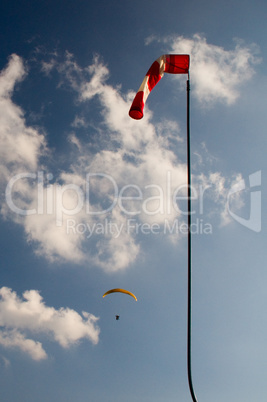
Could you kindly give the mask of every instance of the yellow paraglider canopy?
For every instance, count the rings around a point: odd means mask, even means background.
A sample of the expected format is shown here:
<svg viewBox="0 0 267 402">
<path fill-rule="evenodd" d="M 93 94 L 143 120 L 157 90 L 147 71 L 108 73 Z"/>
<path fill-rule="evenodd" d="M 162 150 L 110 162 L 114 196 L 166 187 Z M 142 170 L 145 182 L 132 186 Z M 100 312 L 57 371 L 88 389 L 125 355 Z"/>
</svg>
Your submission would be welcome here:
<svg viewBox="0 0 267 402">
<path fill-rule="evenodd" d="M 114 288 L 116 289 L 112 289 L 108 291 L 105 293 L 104 293 L 103 297 L 104 297 L 109 294 L 112 293 L 118 292 L 127 294 L 131 296 L 137 301 L 137 299 L 135 295 L 131 292 L 130 291 L 119 288 Z"/>
</svg>

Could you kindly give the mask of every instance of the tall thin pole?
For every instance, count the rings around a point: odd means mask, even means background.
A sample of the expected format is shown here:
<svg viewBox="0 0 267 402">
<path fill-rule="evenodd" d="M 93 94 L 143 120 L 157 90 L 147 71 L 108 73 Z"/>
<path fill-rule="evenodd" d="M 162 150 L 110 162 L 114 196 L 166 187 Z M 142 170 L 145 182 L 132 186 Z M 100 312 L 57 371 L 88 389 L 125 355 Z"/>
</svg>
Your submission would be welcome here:
<svg viewBox="0 0 267 402">
<path fill-rule="evenodd" d="M 191 364 L 191 315 L 192 293 L 192 281 L 191 258 L 191 173 L 190 150 L 190 84 L 189 75 L 188 73 L 187 88 L 187 182 L 188 192 L 187 190 L 188 202 L 188 303 L 187 326 L 187 368 L 189 388 L 193 402 L 197 402 L 193 386 Z"/>
</svg>

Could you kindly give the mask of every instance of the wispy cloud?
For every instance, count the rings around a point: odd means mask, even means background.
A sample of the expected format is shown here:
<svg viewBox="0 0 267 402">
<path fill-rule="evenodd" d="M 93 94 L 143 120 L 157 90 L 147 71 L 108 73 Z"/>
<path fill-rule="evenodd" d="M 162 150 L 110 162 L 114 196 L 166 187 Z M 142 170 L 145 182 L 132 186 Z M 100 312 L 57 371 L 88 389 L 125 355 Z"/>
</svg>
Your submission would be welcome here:
<svg viewBox="0 0 267 402">
<path fill-rule="evenodd" d="M 86 312 L 82 312 L 82 316 L 72 309 L 66 308 L 55 309 L 55 308 L 46 306 L 39 292 L 35 290 L 25 291 L 21 299 L 12 289 L 3 286 L 0 290 L 0 326 L 3 328 L 0 332 L 0 344 L 8 348 L 15 347 L 26 353 L 35 360 L 41 360 L 46 358 L 47 354 L 41 342 L 27 337 L 30 333 L 35 338 L 38 336 L 45 335 L 61 345 L 62 347 L 67 348 L 83 339 L 88 339 L 94 344 L 98 344 L 99 334 L 99 329 L 96 324 L 98 318 L 93 315 Z"/>
<path fill-rule="evenodd" d="M 0 356 L 0 360 L 1 360 L 3 364 L 6 369 L 10 367 L 11 363 L 10 364 L 10 360 L 9 360 L 5 357 L 4 356 Z"/>
</svg>

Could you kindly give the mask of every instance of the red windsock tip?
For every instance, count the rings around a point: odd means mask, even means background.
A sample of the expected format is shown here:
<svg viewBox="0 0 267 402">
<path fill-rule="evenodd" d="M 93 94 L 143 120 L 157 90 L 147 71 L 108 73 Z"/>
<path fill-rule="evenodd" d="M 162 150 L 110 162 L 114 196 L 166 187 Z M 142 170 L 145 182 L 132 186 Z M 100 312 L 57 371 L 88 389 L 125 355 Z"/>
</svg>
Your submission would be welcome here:
<svg viewBox="0 0 267 402">
<path fill-rule="evenodd" d="M 136 120 L 139 120 L 143 118 L 143 112 L 139 109 L 130 109 L 129 114 L 130 117 Z"/>
<path fill-rule="evenodd" d="M 144 105 L 144 95 L 143 91 L 138 91 L 132 103 L 132 105 L 129 112 L 129 116 L 134 119 L 138 120 L 142 119 L 143 115 Z"/>
</svg>

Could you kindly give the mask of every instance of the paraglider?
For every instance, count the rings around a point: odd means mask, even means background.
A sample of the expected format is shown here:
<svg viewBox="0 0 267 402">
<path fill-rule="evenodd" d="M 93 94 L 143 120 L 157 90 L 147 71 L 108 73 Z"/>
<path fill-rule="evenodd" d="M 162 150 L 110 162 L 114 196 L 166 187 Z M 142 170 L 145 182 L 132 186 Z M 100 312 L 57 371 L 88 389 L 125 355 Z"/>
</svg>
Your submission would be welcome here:
<svg viewBox="0 0 267 402">
<path fill-rule="evenodd" d="M 105 293 L 104 293 L 103 297 L 104 297 L 109 294 L 112 293 L 118 292 L 130 295 L 131 296 L 137 301 L 137 299 L 135 295 L 131 292 L 130 291 L 119 288 L 114 288 L 116 289 L 112 289 L 108 291 Z"/>
<path fill-rule="evenodd" d="M 103 294 L 103 298 L 109 294 L 114 293 L 123 293 L 128 295 L 132 297 L 137 301 L 137 299 L 135 295 L 131 292 L 127 290 L 119 288 L 114 288 L 116 289 L 112 289 L 108 291 Z M 116 320 L 119 320 L 120 318 L 120 316 L 119 315 L 115 315 Z"/>
</svg>

